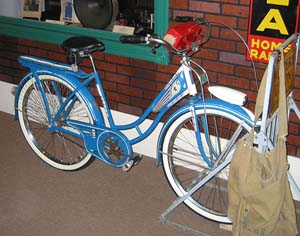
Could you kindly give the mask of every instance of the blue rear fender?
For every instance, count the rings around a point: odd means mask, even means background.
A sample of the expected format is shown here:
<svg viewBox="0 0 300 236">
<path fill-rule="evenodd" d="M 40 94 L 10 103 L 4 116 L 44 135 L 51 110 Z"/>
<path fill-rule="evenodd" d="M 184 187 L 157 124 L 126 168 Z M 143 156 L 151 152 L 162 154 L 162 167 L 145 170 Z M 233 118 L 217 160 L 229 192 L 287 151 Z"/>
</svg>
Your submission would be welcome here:
<svg viewBox="0 0 300 236">
<path fill-rule="evenodd" d="M 34 66 L 38 75 L 52 75 L 61 79 L 65 81 L 75 88 L 78 87 L 82 84 L 78 79 L 78 78 L 82 78 L 82 76 L 84 72 L 80 71 L 77 72 L 61 70 L 53 68 L 47 70 L 46 67 L 42 66 L 39 69 L 38 66 Z M 102 114 L 97 106 L 97 104 L 94 98 L 90 92 L 86 87 L 82 87 L 78 92 L 78 93 L 82 98 L 88 107 L 89 110 L 96 125 L 103 125 L 104 123 L 103 115 Z M 18 86 L 16 91 L 14 104 L 15 108 L 15 114 L 17 120 L 18 118 L 17 105 L 20 94 L 21 91 L 26 82 L 32 78 L 34 76 L 32 72 L 31 72 L 27 74 L 26 74 L 20 82 Z M 27 61 L 27 66 L 31 69 L 28 64 L 28 62 Z"/>
<path fill-rule="evenodd" d="M 253 119 L 252 112 L 243 107 L 236 105 L 217 99 L 206 99 L 205 102 L 205 108 L 208 109 L 213 109 L 225 112 L 240 118 L 242 120 L 249 125 L 253 125 Z M 176 119 L 182 115 L 188 112 L 190 112 L 190 106 L 191 106 L 189 102 L 188 102 L 179 108 L 173 113 L 170 116 L 166 122 L 161 130 L 157 144 L 157 157 L 156 164 L 161 166 L 162 162 L 162 156 L 161 151 L 160 153 L 163 144 L 164 138 L 169 128 Z M 201 109 L 201 110 L 205 109 L 203 104 L 202 99 L 197 99 L 193 101 L 193 102 L 195 109 L 196 110 Z"/>
</svg>

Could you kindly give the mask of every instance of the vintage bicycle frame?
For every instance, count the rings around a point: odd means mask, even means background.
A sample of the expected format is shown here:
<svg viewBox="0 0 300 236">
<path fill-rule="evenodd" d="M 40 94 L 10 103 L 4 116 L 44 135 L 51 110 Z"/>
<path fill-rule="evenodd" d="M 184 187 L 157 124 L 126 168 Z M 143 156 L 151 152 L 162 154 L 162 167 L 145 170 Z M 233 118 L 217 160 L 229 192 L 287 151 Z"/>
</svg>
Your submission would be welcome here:
<svg viewBox="0 0 300 236">
<path fill-rule="evenodd" d="M 100 77 L 94 65 L 93 58 L 89 55 L 94 71 L 95 72 L 88 74 L 69 65 L 32 57 L 22 56 L 19 60 L 23 66 L 30 68 L 31 73 L 25 77 L 21 83 L 25 83 L 32 76 L 34 76 L 44 102 L 50 125 L 49 132 L 61 131 L 71 135 L 83 137 L 87 151 L 103 161 L 115 167 L 121 167 L 129 160 L 132 153 L 132 146 L 148 137 L 151 134 L 168 110 L 189 94 L 190 96 L 187 103 L 182 106 L 167 119 L 166 123 L 161 132 L 158 142 L 158 150 L 161 145 L 162 140 L 169 124 L 183 112 L 192 112 L 194 119 L 195 130 L 197 130 L 198 147 L 206 163 L 211 167 L 211 156 L 214 156 L 212 149 L 209 157 L 205 152 L 203 146 L 203 141 L 200 134 L 204 132 L 206 136 L 206 141 L 209 140 L 207 131 L 201 130 L 197 120 L 195 110 L 200 108 L 211 107 L 217 108 L 222 106 L 224 110 L 237 114 L 247 123 L 251 124 L 250 112 L 245 108 L 216 99 L 204 99 L 203 96 L 197 94 L 196 86 L 193 77 L 193 73 L 197 73 L 197 77 L 201 80 L 201 76 L 192 67 L 189 59 L 184 57 L 180 67 L 170 80 L 160 92 L 142 115 L 135 121 L 131 123 L 123 125 L 116 125 L 107 101 Z M 49 106 L 47 102 L 46 93 L 43 89 L 37 75 L 44 73 L 60 77 L 67 81 L 74 87 L 74 91 L 66 98 L 59 98 L 61 105 L 54 117 L 51 116 Z M 67 120 L 68 125 L 73 127 L 80 131 L 80 134 L 68 129 L 62 127 L 58 127 L 55 123 L 64 111 L 64 115 L 66 118 L 74 103 L 73 98 L 77 92 L 85 101 L 88 106 L 95 124 L 90 124 L 74 120 Z M 123 149 L 128 157 L 117 163 L 112 162 L 103 156 L 97 149 L 98 134 L 112 133 L 117 136 Z M 94 99 L 87 87 L 94 79 L 103 104 L 104 112 L 102 113 L 96 104 Z M 142 131 L 140 127 L 147 118 L 152 112 L 156 113 L 156 117 L 145 131 Z M 133 130 L 137 131 L 137 136 L 129 140 L 122 132 L 128 130 Z M 157 165 L 161 164 L 161 155 L 158 151 L 157 155 Z M 196 64 L 197 68 L 203 71 L 203 68 Z M 16 97 L 17 102 L 19 94 L 17 90 Z M 205 118 L 202 125 L 205 129 Z M 105 113 L 105 120 L 102 114 Z"/>
</svg>

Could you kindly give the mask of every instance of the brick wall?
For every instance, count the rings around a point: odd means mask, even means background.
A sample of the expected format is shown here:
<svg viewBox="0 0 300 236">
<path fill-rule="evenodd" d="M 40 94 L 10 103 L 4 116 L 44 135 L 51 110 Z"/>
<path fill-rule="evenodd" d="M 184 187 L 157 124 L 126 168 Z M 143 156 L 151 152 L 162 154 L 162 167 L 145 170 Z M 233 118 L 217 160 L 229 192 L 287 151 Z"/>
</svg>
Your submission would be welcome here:
<svg viewBox="0 0 300 236">
<path fill-rule="evenodd" d="M 96 66 L 101 72 L 103 83 L 110 101 L 110 108 L 139 116 L 148 105 L 169 78 L 177 69 L 178 59 L 172 57 L 170 65 L 166 66 L 129 58 L 98 53 L 96 55 Z M 236 35 L 226 27 L 218 25 L 214 25 L 211 39 L 196 56 L 197 60 L 208 71 L 212 84 L 228 85 L 247 93 L 249 98 L 248 108 L 253 109 L 256 96 L 256 84 L 252 67 L 250 62 L 245 60 L 245 47 Z M 247 37 L 249 6 L 249 0 L 221 0 L 217 1 L 205 0 L 200 1 L 186 0 L 170 0 L 170 7 L 169 11 L 170 19 L 170 25 L 177 24 L 171 20 L 176 16 L 187 15 L 198 17 L 204 17 L 207 21 L 216 22 L 221 22 L 232 27 L 239 32 L 245 40 Z M 20 67 L 16 60 L 17 56 L 24 54 L 30 54 L 60 61 L 65 61 L 65 54 L 58 45 L 49 44 L 28 40 L 18 38 L 14 38 L 2 35 L 0 39 L 0 79 L 12 83 L 17 84 L 24 74 L 26 69 Z M 300 123 L 295 114 L 291 114 L 291 119 L 289 127 L 288 147 L 290 155 L 300 156 Z M 298 66 L 296 84 L 295 82 L 294 98 L 300 108 L 300 67 Z M 265 64 L 256 64 L 259 79 L 266 66 Z M 84 65 L 85 69 L 90 70 L 85 62 Z"/>
</svg>

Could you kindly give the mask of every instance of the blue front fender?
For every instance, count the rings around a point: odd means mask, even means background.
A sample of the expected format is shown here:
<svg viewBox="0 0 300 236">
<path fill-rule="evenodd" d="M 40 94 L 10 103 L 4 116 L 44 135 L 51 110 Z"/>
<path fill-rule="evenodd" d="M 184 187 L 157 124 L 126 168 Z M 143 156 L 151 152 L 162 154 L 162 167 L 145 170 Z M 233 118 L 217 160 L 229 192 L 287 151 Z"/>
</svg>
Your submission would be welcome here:
<svg viewBox="0 0 300 236">
<path fill-rule="evenodd" d="M 78 92 L 78 93 L 82 98 L 88 107 L 89 110 L 96 125 L 103 125 L 104 121 L 102 113 L 100 112 L 98 107 L 96 106 L 96 102 L 94 98 L 86 87 L 82 87 Z M 77 78 L 76 74 L 74 73 L 68 73 L 67 77 L 59 73 L 57 73 L 47 70 L 39 70 L 38 69 L 37 74 L 41 74 L 52 75 L 56 77 L 58 77 L 70 84 L 73 88 L 75 88 L 81 85 L 81 83 Z M 16 119 L 18 119 L 17 105 L 20 94 L 21 91 L 26 82 L 33 77 L 33 73 L 29 73 L 23 77 L 18 86 L 16 91 L 14 104 L 15 112 Z"/>
<path fill-rule="evenodd" d="M 251 126 L 253 125 L 253 116 L 252 112 L 243 107 L 236 105 L 217 99 L 206 99 L 205 102 L 205 109 L 213 109 L 217 110 L 222 111 L 235 116 L 239 118 L 245 122 L 247 124 Z M 191 105 L 188 101 L 187 103 L 179 108 L 173 113 L 172 113 L 168 119 L 165 123 L 160 133 L 159 138 L 157 144 L 157 159 L 156 164 L 161 166 L 162 162 L 162 156 L 161 151 L 165 135 L 171 125 L 177 118 L 186 113 L 191 111 L 190 110 Z M 204 107 L 202 99 L 192 98 L 192 103 L 196 111 L 197 110 L 199 109 L 202 110 L 204 109 Z"/>
</svg>

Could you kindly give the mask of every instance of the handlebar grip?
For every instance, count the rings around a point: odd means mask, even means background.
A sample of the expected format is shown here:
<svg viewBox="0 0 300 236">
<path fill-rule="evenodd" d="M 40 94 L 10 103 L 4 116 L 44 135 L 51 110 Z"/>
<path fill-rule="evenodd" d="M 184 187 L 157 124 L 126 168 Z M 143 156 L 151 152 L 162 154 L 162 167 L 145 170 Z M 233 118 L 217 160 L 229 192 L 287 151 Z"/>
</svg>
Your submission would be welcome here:
<svg viewBox="0 0 300 236">
<path fill-rule="evenodd" d="M 183 22 L 194 21 L 194 18 L 190 16 L 176 16 L 175 19 L 176 22 Z"/>
<path fill-rule="evenodd" d="M 145 43 L 146 41 L 146 37 L 144 36 L 131 35 L 129 36 L 121 36 L 120 38 L 120 42 L 123 43 Z"/>
</svg>

